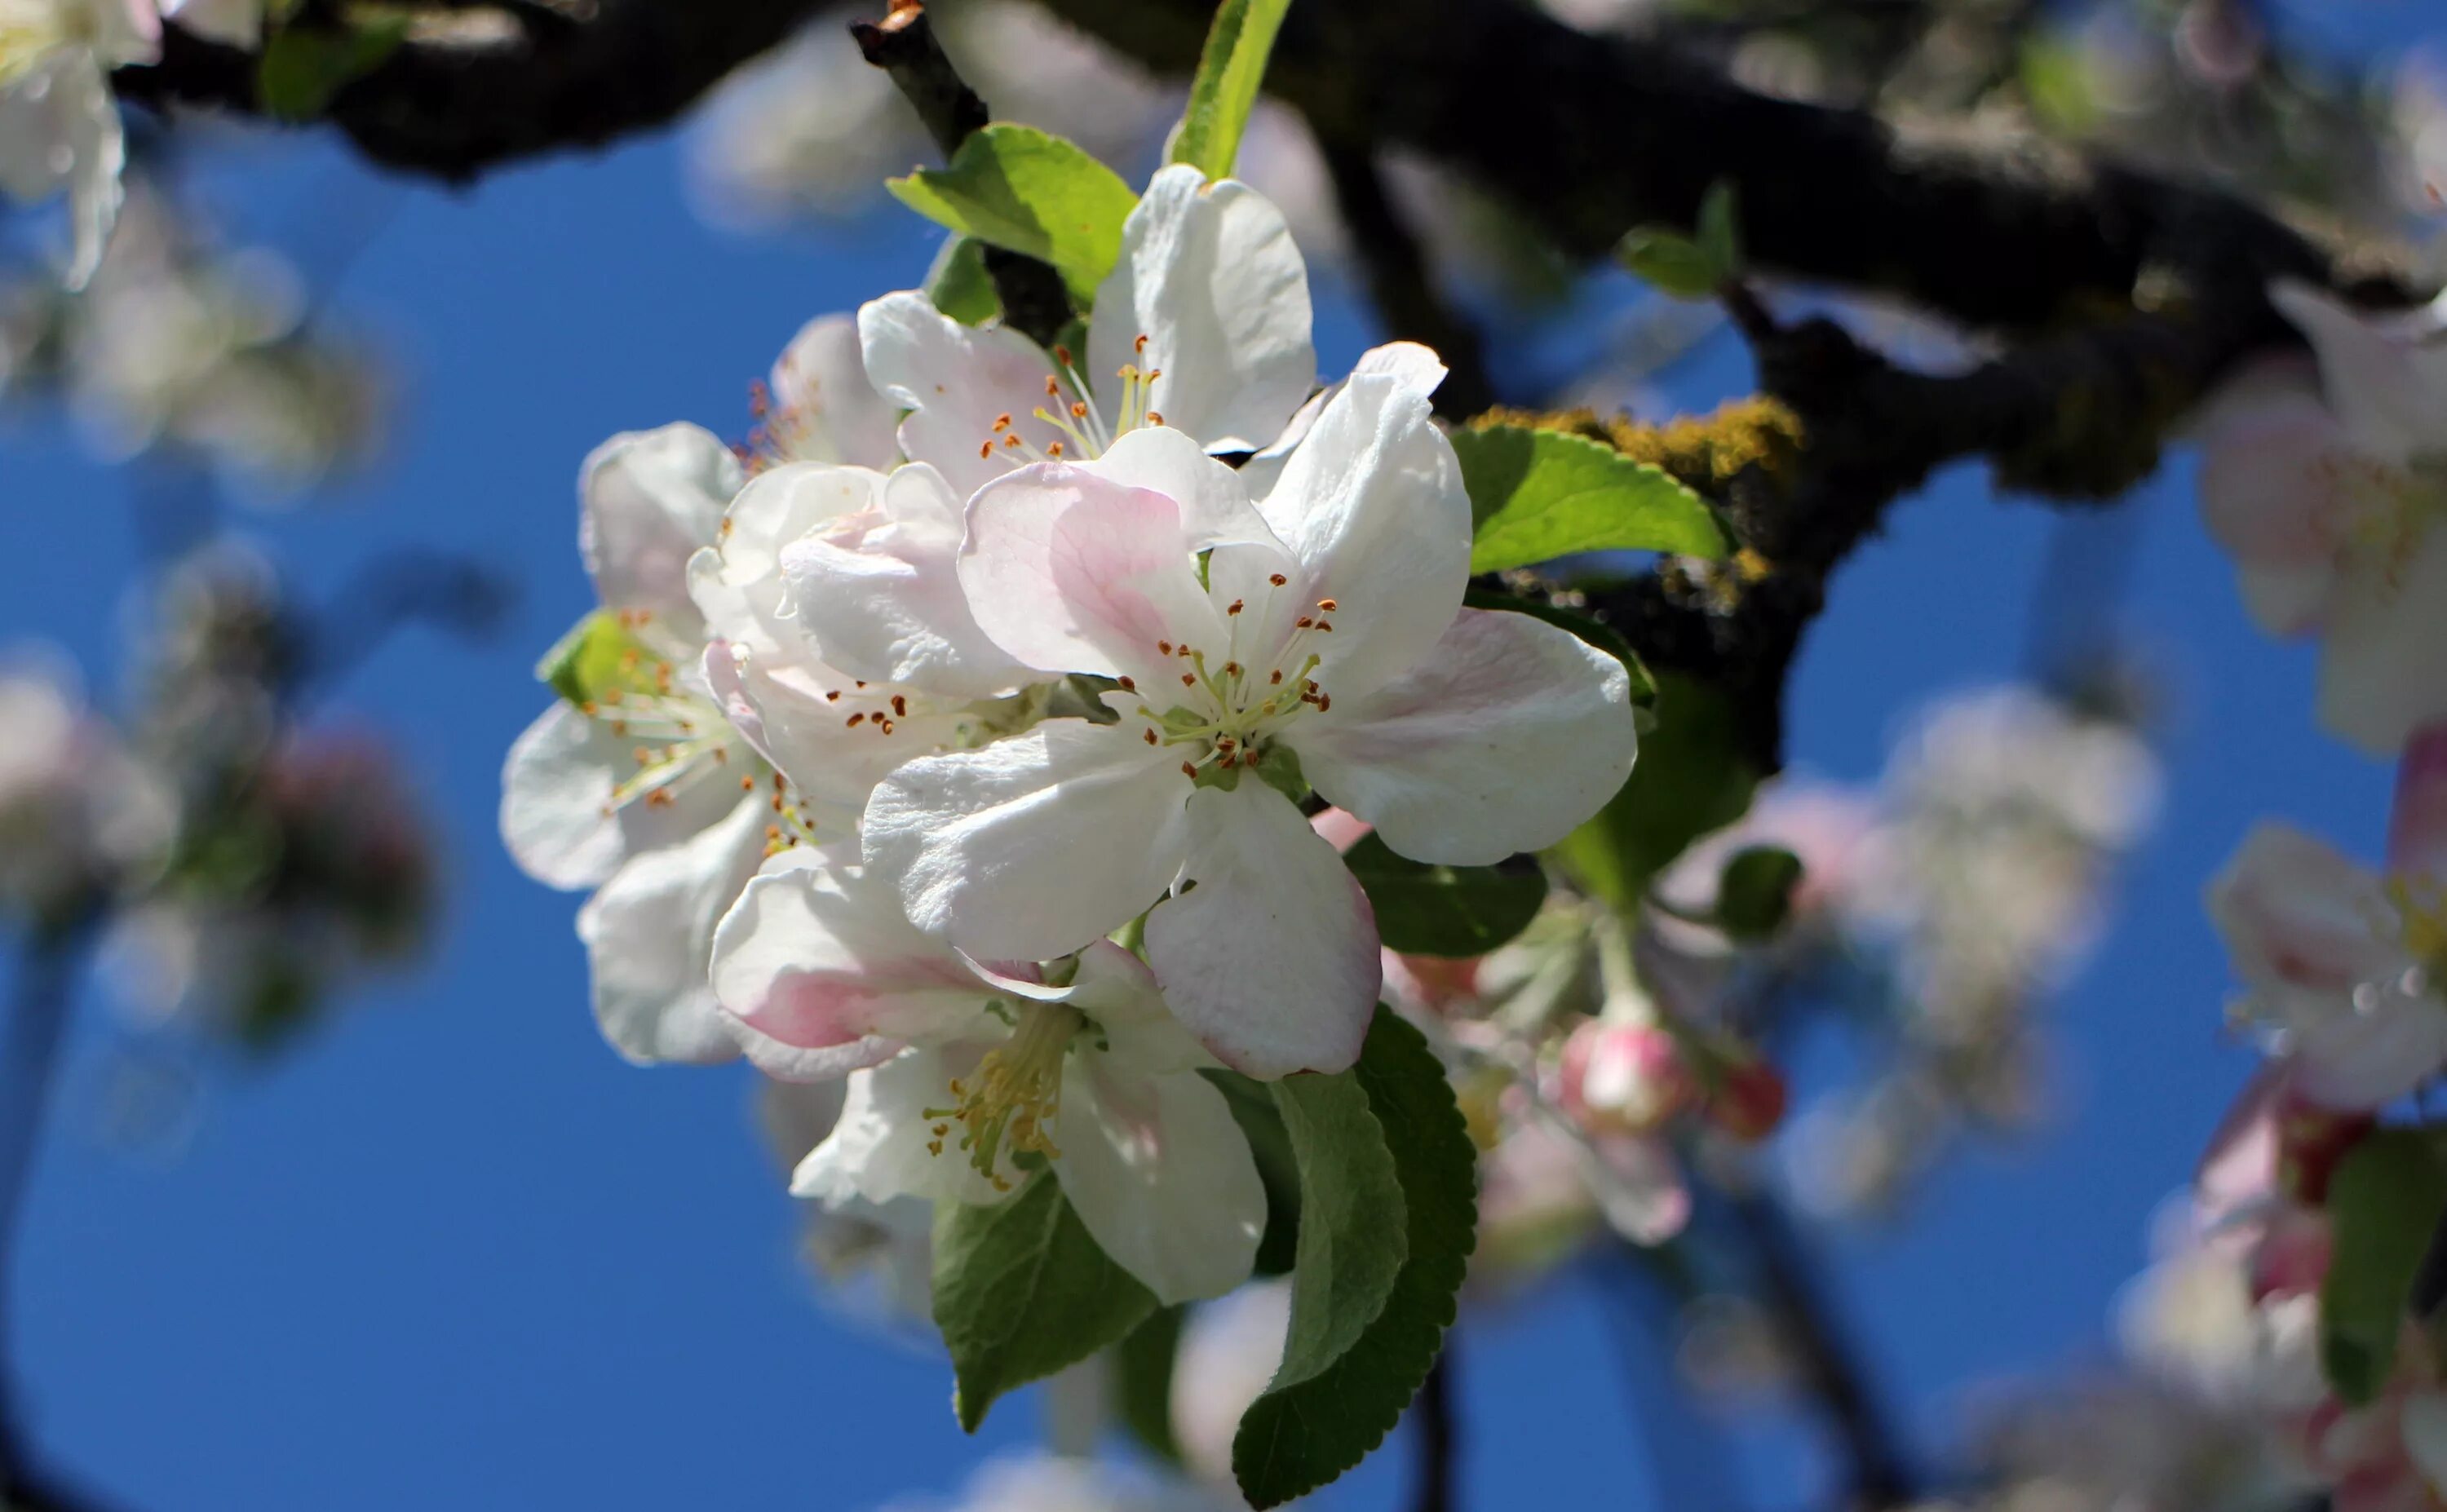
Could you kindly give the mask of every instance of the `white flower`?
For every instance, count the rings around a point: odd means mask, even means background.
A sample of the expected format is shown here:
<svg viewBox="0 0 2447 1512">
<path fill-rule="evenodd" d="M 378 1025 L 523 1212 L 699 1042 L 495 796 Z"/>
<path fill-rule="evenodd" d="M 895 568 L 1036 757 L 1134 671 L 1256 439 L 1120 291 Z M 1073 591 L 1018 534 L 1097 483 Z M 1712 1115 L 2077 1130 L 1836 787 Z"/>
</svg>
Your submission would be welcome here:
<svg viewBox="0 0 2447 1512">
<path fill-rule="evenodd" d="M 2415 1089 L 2447 1062 L 2447 1003 L 2439 995 L 2438 974 L 2447 956 L 2447 904 L 2435 879 L 2376 876 L 2312 836 L 2271 822 L 2256 827 L 2209 890 L 2208 905 L 2246 990 L 2232 1011 L 2267 1034 L 2272 1051 L 2291 1061 L 2295 1089 L 2314 1104 L 2341 1110 L 2377 1109 Z"/>
<path fill-rule="evenodd" d="M 1093 460 L 1133 430 L 1162 425 L 1182 431 L 1209 451 L 1254 451 L 1274 442 L 1316 384 L 1306 270 L 1279 209 L 1235 180 L 1209 183 L 1195 168 L 1175 164 L 1160 171 L 1126 222 L 1119 261 L 1098 289 L 1084 369 L 1066 350 L 1052 356 L 1006 327 L 969 328 L 942 315 L 920 292 L 897 293 L 863 307 L 858 319 L 867 371 L 876 388 L 910 411 L 899 429 L 903 452 L 940 470 L 962 498 L 1014 467 L 1049 460 Z"/>
<path fill-rule="evenodd" d="M 844 314 L 825 314 L 806 323 L 778 357 L 760 405 L 759 450 L 775 463 L 834 463 L 885 470 L 899 459 L 895 407 L 866 381 L 856 319 Z"/>
<path fill-rule="evenodd" d="M 2393 753 L 2419 726 L 2447 716 L 2447 660 L 2436 652 L 2447 633 L 2447 532 L 2435 528 L 2447 515 L 2447 303 L 2387 316 L 2364 315 L 2308 285 L 2279 283 L 2270 295 L 2314 345 L 2325 404 L 2305 388 L 2264 386 L 2215 427 L 2200 479 L 2208 528 L 2235 558 L 2247 606 L 2271 634 L 2318 633 L 2323 641 L 2319 717 L 2329 730 L 2373 754 Z"/>
<path fill-rule="evenodd" d="M 0 662 L 0 904 L 37 915 L 68 903 L 80 890 L 115 885 L 126 870 L 148 862 L 168 844 L 175 821 L 174 803 L 157 775 L 134 759 L 110 726 L 85 707 L 81 695 L 54 654 L 42 649 L 12 648 Z"/>
<path fill-rule="evenodd" d="M 713 538 L 740 478 L 736 460 L 717 438 L 692 425 L 616 436 L 592 453 L 581 469 L 581 549 L 600 599 L 637 641 L 640 651 L 616 686 L 583 708 L 558 701 L 515 742 L 504 765 L 501 827 L 511 855 L 536 879 L 564 889 L 599 888 L 578 918 L 592 968 L 595 1011 L 608 1040 L 632 1060 L 713 1061 L 737 1053 L 703 979 L 713 926 L 767 854 L 770 795 L 749 750 L 726 725 L 699 671 L 708 631 L 686 587 L 690 557 Z"/>
<path fill-rule="evenodd" d="M 265 0 L 166 0 L 161 9 L 162 17 L 195 35 L 234 47 L 253 49 L 261 46 L 265 20 Z"/>
<path fill-rule="evenodd" d="M 106 75 L 121 65 L 153 62 L 159 55 L 160 19 L 151 0 L 0 0 L 0 192 L 28 203 L 46 199 L 65 187 L 69 195 L 74 248 L 66 282 L 80 289 L 97 268 L 118 213 L 125 151 L 122 123 Z"/>
<path fill-rule="evenodd" d="M 1374 918 L 1347 868 L 1274 784 L 1292 761 L 1318 793 L 1372 824 L 1394 850 L 1433 863 L 1480 864 L 1556 842 L 1615 792 L 1630 767 L 1636 738 L 1623 669 L 1565 632 L 1523 615 L 1461 609 L 1470 520 L 1451 447 L 1431 423 L 1425 395 L 1389 373 L 1357 375 L 1328 404 L 1263 501 L 1252 505 L 1237 475 L 1167 426 L 1132 431 L 1093 465 L 1037 464 L 987 486 L 973 499 L 958 573 L 978 624 L 1006 652 L 1036 670 L 1115 678 L 1112 724 L 1059 719 L 986 748 L 913 761 L 879 785 L 865 814 L 866 864 L 900 889 L 912 920 L 980 958 L 1050 959 L 1084 946 L 1174 892 L 1147 920 L 1147 953 L 1174 1011 L 1224 1061 L 1255 1076 L 1341 1068 L 1356 1057 L 1381 982 Z"/>
<path fill-rule="evenodd" d="M 844 1295 L 873 1303 L 890 1320 L 927 1318 L 931 1303 L 931 1208 L 912 1196 L 879 1204 L 852 1200 L 830 1204 L 805 1200 L 800 1250 L 807 1264 L 826 1285 L 827 1298 Z M 832 1132 L 844 1107 L 846 1084 L 841 1080 L 799 1082 L 762 1078 L 757 1088 L 757 1119 L 768 1146 L 787 1175 Z"/>
<path fill-rule="evenodd" d="M 1224 1293 L 1248 1276 L 1266 1211 L 1255 1162 L 1222 1094 L 1199 1073 L 1212 1063 L 1166 1013 L 1148 968 L 1120 947 L 1099 940 L 1079 954 L 1069 981 L 1053 986 L 1034 963 L 980 966 L 910 926 L 891 891 L 825 861 L 786 856 L 752 881 L 717 933 L 711 970 L 714 990 L 762 1065 L 782 1074 L 819 1075 L 911 1047 L 852 1078 L 840 1124 L 799 1167 L 793 1191 L 831 1202 L 888 1203 L 904 1196 L 976 1203 L 996 1202 L 1013 1187 L 1014 1156 L 1043 1156 L 1083 1223 L 1106 1252 L 1168 1303 Z"/>
</svg>

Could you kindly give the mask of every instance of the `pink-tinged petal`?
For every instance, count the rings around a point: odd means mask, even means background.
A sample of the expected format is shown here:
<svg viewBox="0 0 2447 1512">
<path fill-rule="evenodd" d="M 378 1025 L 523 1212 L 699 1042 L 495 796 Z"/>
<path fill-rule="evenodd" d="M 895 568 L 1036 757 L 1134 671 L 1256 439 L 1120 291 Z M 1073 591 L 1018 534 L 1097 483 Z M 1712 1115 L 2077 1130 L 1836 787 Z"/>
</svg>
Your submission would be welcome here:
<svg viewBox="0 0 2447 1512">
<path fill-rule="evenodd" d="M 1610 1228 L 1636 1245 L 1654 1246 L 1672 1238 L 1687 1226 L 1692 1207 L 1690 1191 L 1672 1145 L 1656 1138 L 1608 1135 L 1594 1139 L 1584 1156 L 1590 1169 L 1590 1183 Z"/>
<path fill-rule="evenodd" d="M 2215 1130 L 2194 1174 L 2194 1197 L 2202 1220 L 2210 1226 L 2255 1210 L 2277 1196 L 2281 1155 L 2280 1115 L 2292 1092 L 2285 1067 L 2268 1066 L 2256 1072 Z"/>
<path fill-rule="evenodd" d="M 738 1053 L 706 980 L 715 926 L 756 871 L 764 854 L 762 804 L 750 798 L 737 801 L 728 818 L 682 843 L 645 852 L 626 861 L 579 912 L 577 930 L 589 954 L 594 1009 L 606 1040 L 632 1062 L 711 1063 L 731 1059 Z"/>
<path fill-rule="evenodd" d="M 2209 440 L 2198 482 L 2204 520 L 2211 535 L 2238 558 L 2256 565 L 2307 567 L 2332 562 L 2343 547 L 2357 510 L 2352 488 L 2379 463 L 2360 454 L 2329 410 L 2313 396 L 2299 393 L 2275 398 L 2250 415 L 2240 415 Z"/>
<path fill-rule="evenodd" d="M 853 680 L 822 665 L 748 655 L 725 641 L 710 646 L 704 663 L 708 682 L 724 716 L 741 738 L 788 779 L 802 803 L 802 815 L 825 826 L 828 841 L 853 822 L 879 780 L 911 758 L 963 743 L 968 717 L 958 708 L 944 708 L 918 694 L 898 694 L 901 714 L 886 721 L 897 690 L 887 685 L 858 688 Z"/>
<path fill-rule="evenodd" d="M 1033 678 L 979 629 L 959 581 L 956 561 L 963 533 L 963 504 L 935 468 L 915 463 L 892 472 L 882 488 L 881 521 L 855 529 L 810 535 L 783 547 L 779 560 L 796 619 L 826 663 L 860 678 L 905 685 L 951 697 L 972 699 L 1005 693 Z"/>
<path fill-rule="evenodd" d="M 2424 530 L 2407 559 L 2390 561 L 2357 573 L 2340 584 L 2324 629 L 2318 715 L 2324 728 L 2371 755 L 2391 756 L 2400 751 L 2417 729 L 2447 718 L 2447 529 L 2434 525 Z"/>
<path fill-rule="evenodd" d="M 678 423 L 653 431 L 623 433 L 598 446 L 582 463 L 579 485 L 581 503 L 580 552 L 605 609 L 647 616 L 644 634 L 668 655 L 691 655 L 706 637 L 704 618 L 690 596 L 690 558 L 715 540 L 727 507 L 741 486 L 740 467 L 728 445 L 699 426 Z"/>
<path fill-rule="evenodd" d="M 1221 618 L 1199 582 L 1179 507 L 1167 496 L 1113 482 L 1089 467 L 1039 463 L 981 489 L 970 501 L 967 537 L 958 558 L 958 576 L 977 621 L 994 641 L 1021 663 L 1047 672 L 1077 671 L 1135 678 L 1161 706 L 1158 685 L 1179 671 L 1165 646 L 1195 645 L 1220 652 L 1227 639 Z"/>
<path fill-rule="evenodd" d="M 2294 280 L 2280 280 L 2270 288 L 2271 302 L 2308 337 L 2318 356 L 2324 387 L 2340 421 L 2362 445 L 2385 459 L 2400 463 L 2435 448 L 2447 429 L 2447 350 L 2435 311 L 2366 315 L 2321 288 Z"/>
<path fill-rule="evenodd" d="M 721 521 L 718 546 L 698 552 L 689 562 L 688 589 L 705 619 L 709 638 L 727 639 L 765 655 L 811 653 L 809 639 L 791 616 L 781 554 L 793 543 L 816 537 L 856 539 L 884 523 L 885 475 L 862 468 L 810 463 L 783 464 L 761 473 L 737 493 Z"/>
<path fill-rule="evenodd" d="M 741 1056 L 774 1084 L 798 1086 L 837 1083 L 855 1072 L 882 1065 L 908 1049 L 904 1042 L 878 1036 L 842 1046 L 811 1049 L 793 1046 L 759 1033 L 739 1019 L 726 1013 L 716 1017 L 734 1041 Z"/>
<path fill-rule="evenodd" d="M 1311 816 L 1311 827 L 1339 852 L 1346 852 L 1373 831 L 1373 825 L 1341 808 L 1330 807 Z"/>
<path fill-rule="evenodd" d="M 1037 407 L 1068 404 L 1067 394 L 1049 399 L 1045 383 L 1054 370 L 1046 354 L 1020 333 L 1003 327 L 970 328 L 942 315 L 922 293 L 901 292 L 861 307 L 858 322 L 866 370 L 874 388 L 909 411 L 899 426 L 899 445 L 910 460 L 935 465 L 963 498 L 1011 468 L 1013 449 L 1000 444 L 1005 435 L 1019 434 L 1034 455 L 1060 438 L 1060 433 L 1033 416 Z M 996 424 L 1006 416 L 1010 425 L 998 432 Z"/>
<path fill-rule="evenodd" d="M 2251 987 L 2279 987 L 2348 996 L 2356 986 L 2397 976 L 2406 963 L 2400 946 L 2384 935 L 2396 915 L 2379 879 L 2320 840 L 2283 822 L 2258 824 L 2208 889 L 2207 909 L 2226 943 L 2238 974 Z"/>
<path fill-rule="evenodd" d="M 770 406 L 764 420 L 765 441 L 774 453 L 787 460 L 844 463 L 881 470 L 891 468 L 899 454 L 896 407 L 867 379 L 856 317 L 837 313 L 817 317 L 802 328 L 777 360 L 771 373 Z"/>
<path fill-rule="evenodd" d="M 799 1049 L 833 1049 L 879 1035 L 908 1042 L 936 1043 L 979 1034 L 994 992 L 951 947 L 912 928 L 901 911 L 898 895 L 890 886 L 821 865 L 768 869 L 749 881 L 715 932 L 711 954 L 711 991 L 723 1009 L 764 1036 Z"/>
<path fill-rule="evenodd" d="M 980 748 L 920 758 L 899 768 L 878 785 L 865 810 L 863 840 L 867 876 L 896 887 L 911 922 L 979 959 L 1037 962 L 1080 950 L 1148 909 L 1177 877 L 1185 843 L 1184 801 L 1191 789 L 1168 752 L 1146 747 L 1131 728 L 1065 719 Z"/>
<path fill-rule="evenodd" d="M 1062 1154 L 1052 1166 L 1074 1211 L 1104 1252 L 1168 1305 L 1221 1295 L 1249 1278 L 1266 1218 L 1266 1196 L 1249 1146 L 1222 1093 L 1194 1071 L 1148 1075 L 1117 1049 L 1107 1052 L 1083 1042 L 1073 1049 L 1064 1068 L 1062 1101 L 1052 1134 Z"/>
<path fill-rule="evenodd" d="M 957 1151 L 936 1156 L 928 1149 L 933 1123 L 925 1109 L 950 1104 L 949 1081 L 973 1071 L 978 1058 L 977 1046 L 943 1049 L 917 1048 L 849 1078 L 844 1106 L 832 1132 L 798 1164 L 790 1185 L 793 1196 L 820 1200 L 829 1208 L 859 1201 L 882 1204 L 903 1196 L 985 1206 L 1000 1200 L 1002 1195 Z"/>
<path fill-rule="evenodd" d="M 1556 843 L 1608 802 L 1631 771 L 1638 737 L 1622 664 L 1560 628 L 1520 614 L 1464 610 L 1428 655 L 1396 681 L 1294 723 L 1283 737 L 1298 751 L 1304 774 L 1321 795 L 1374 825 L 1391 849 L 1417 860 L 1447 864 L 1484 864 Z"/>
<path fill-rule="evenodd" d="M 1087 381 L 1108 395 L 1119 392 L 1118 373 L 1126 364 L 1161 372 L 1150 391 L 1148 406 L 1211 451 L 1250 451 L 1270 443 L 1316 384 L 1316 359 L 1311 338 L 1311 305 L 1304 265 L 1280 212 L 1261 195 L 1233 180 L 1208 183 L 1196 169 L 1177 164 L 1159 171 L 1125 223 L 1119 260 L 1097 293 L 1089 343 Z"/>
<path fill-rule="evenodd" d="M 2387 861 L 2390 873 L 2447 884 L 2447 721 L 2425 725 L 2412 734 L 2400 758 L 2388 834 Z"/>
<path fill-rule="evenodd" d="M 1146 950 L 1168 1006 L 1185 1026 L 1224 1063 L 1254 1077 L 1271 1079 L 1301 1070 L 1338 1071 L 1356 1062 L 1382 986 L 1378 938 L 1368 899 L 1333 847 L 1311 831 L 1294 805 L 1273 789 L 1245 778 L 1235 790 L 1200 789 L 1189 799 L 1187 853 L 1181 874 L 1192 885 L 1157 908 L 1147 920 Z"/>
<path fill-rule="evenodd" d="M 1314 614 L 1319 600 L 1332 600 L 1331 632 L 1313 635 L 1308 649 L 1324 658 L 1318 679 L 1336 699 L 1357 695 L 1402 673 L 1427 652 L 1459 611 L 1468 572 L 1471 529 L 1470 504 L 1451 444 L 1432 422 L 1427 398 L 1391 373 L 1353 377 L 1326 406 L 1259 509 L 1302 567 L 1290 585 L 1272 599 L 1251 598 L 1269 605 L 1258 645 L 1277 645 L 1294 618 Z M 1214 566 L 1218 594 L 1238 595 L 1222 577 L 1228 550 L 1218 550 Z"/>
<path fill-rule="evenodd" d="M 1173 500 L 1179 508 L 1184 535 L 1192 552 L 1226 544 L 1252 544 L 1283 549 L 1253 503 L 1238 472 L 1205 453 L 1186 433 L 1167 425 L 1137 428 L 1122 436 L 1095 461 L 1094 470 L 1115 482 L 1162 494 Z"/>
</svg>

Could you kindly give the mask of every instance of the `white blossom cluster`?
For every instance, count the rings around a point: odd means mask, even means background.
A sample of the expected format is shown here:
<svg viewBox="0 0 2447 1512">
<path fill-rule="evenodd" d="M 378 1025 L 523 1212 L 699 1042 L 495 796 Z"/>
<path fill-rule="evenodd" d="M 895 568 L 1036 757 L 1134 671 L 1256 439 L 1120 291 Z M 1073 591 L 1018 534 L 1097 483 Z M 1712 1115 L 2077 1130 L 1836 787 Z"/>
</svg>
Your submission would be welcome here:
<svg viewBox="0 0 2447 1512">
<path fill-rule="evenodd" d="M 1381 993 L 1383 966 L 1366 894 L 1299 806 L 1312 793 L 1368 822 L 1395 853 L 1433 864 L 1480 865 L 1557 842 L 1622 786 L 1637 739 L 1623 666 L 1567 632 L 1525 614 L 1463 608 L 1472 521 L 1453 450 L 1428 409 L 1443 367 L 1421 347 L 1381 347 L 1318 392 L 1306 270 L 1280 212 L 1246 185 L 1179 165 L 1159 171 L 1128 221 L 1083 348 L 1047 352 L 1005 326 L 964 327 L 908 291 L 809 326 L 784 358 L 748 460 L 690 425 L 614 438 L 582 469 L 581 548 L 604 609 L 564 650 L 563 698 L 517 743 L 504 771 L 503 836 L 532 875 L 595 894 L 579 916 L 606 1035 L 633 1059 L 707 1061 L 740 1053 L 785 1081 L 847 1080 L 838 1122 L 798 1166 L 794 1189 L 838 1210 L 882 1212 L 903 1199 L 989 1204 L 1044 1163 L 1100 1246 L 1167 1302 L 1220 1295 L 1247 1277 L 1265 1214 L 1256 1165 L 1209 1068 L 1266 1079 L 1352 1065 Z"/>
</svg>

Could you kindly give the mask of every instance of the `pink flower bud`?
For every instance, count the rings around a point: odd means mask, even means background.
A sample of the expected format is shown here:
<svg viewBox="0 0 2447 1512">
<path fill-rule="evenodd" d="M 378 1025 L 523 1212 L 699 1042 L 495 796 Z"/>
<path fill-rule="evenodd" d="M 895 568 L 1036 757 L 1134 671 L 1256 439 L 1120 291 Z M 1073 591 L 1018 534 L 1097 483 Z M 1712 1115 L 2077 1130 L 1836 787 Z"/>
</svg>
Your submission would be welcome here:
<svg viewBox="0 0 2447 1512">
<path fill-rule="evenodd" d="M 1652 1024 L 1611 1024 L 1594 1020 L 1579 1026 L 1565 1043 L 1559 1073 L 1559 1102 L 1577 1122 L 1593 1132 L 1641 1134 L 1659 1128 L 1691 1101 L 1691 1081 L 1673 1034 Z"/>
</svg>

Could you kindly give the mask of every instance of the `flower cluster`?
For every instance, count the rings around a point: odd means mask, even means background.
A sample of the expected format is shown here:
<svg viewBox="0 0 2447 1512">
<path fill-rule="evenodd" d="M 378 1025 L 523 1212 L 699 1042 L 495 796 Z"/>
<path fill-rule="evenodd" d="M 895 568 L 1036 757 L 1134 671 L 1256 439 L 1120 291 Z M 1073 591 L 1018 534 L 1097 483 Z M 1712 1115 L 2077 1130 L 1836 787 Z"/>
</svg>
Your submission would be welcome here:
<svg viewBox="0 0 2447 1512">
<path fill-rule="evenodd" d="M 1543 619 L 1463 607 L 1472 520 L 1453 449 L 1429 412 L 1443 369 L 1424 348 L 1383 347 L 1318 392 L 1306 270 L 1280 212 L 1247 186 L 1179 164 L 1160 171 L 1129 217 L 1081 348 L 1046 350 L 1003 325 L 963 326 L 911 291 L 808 327 L 760 395 L 758 431 L 738 453 L 687 425 L 614 438 L 581 472 L 581 548 L 603 607 L 550 660 L 560 700 L 518 742 L 505 767 L 502 827 L 513 853 L 541 880 L 595 891 L 579 917 L 606 1036 L 635 1060 L 749 1059 L 786 1081 L 846 1080 L 836 1122 L 798 1166 L 794 1188 L 841 1212 L 887 1212 L 902 1200 L 993 1204 L 1046 1166 L 1096 1242 L 1165 1302 L 1222 1294 L 1248 1276 L 1266 1211 L 1256 1163 L 1211 1071 L 1266 1079 L 1353 1065 L 1384 986 L 1375 920 L 1360 883 L 1302 814 L 1313 795 L 1370 822 L 1392 851 L 1422 862 L 1478 866 L 1557 842 L 1621 787 L 1636 750 L 1629 681 L 1621 662 Z"/>
</svg>

